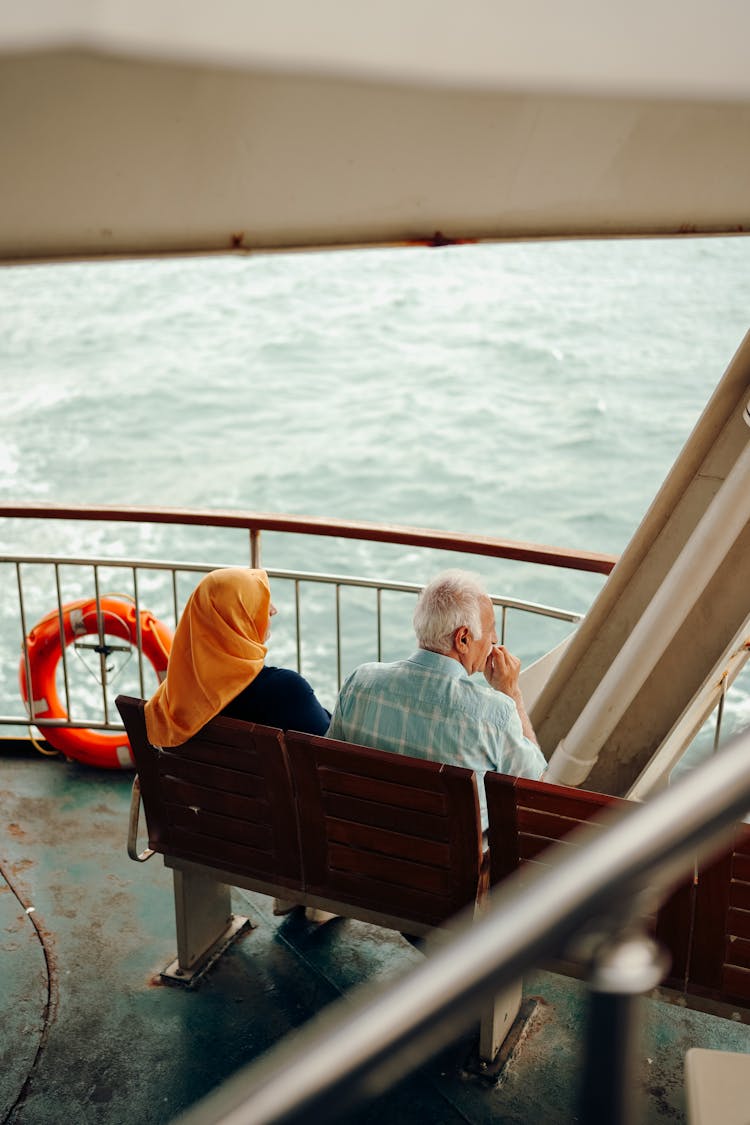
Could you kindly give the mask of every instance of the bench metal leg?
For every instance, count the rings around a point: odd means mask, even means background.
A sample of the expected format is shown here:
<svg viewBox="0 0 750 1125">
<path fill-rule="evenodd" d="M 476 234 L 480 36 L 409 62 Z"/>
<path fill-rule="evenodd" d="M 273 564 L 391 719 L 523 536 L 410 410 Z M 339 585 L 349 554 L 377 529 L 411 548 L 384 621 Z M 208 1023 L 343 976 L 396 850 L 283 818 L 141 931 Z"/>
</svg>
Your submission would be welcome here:
<svg viewBox="0 0 750 1125">
<path fill-rule="evenodd" d="M 231 910 L 231 888 L 206 875 L 175 868 L 173 872 L 177 947 L 177 958 L 160 974 L 164 979 L 186 984 L 193 984 L 235 937 L 251 923 L 246 917 L 233 914 Z"/>
<path fill-rule="evenodd" d="M 522 996 L 522 981 L 519 980 L 491 1000 L 482 1012 L 480 1026 L 479 1051 L 480 1062 L 489 1064 L 494 1061 L 519 1012 Z"/>
</svg>

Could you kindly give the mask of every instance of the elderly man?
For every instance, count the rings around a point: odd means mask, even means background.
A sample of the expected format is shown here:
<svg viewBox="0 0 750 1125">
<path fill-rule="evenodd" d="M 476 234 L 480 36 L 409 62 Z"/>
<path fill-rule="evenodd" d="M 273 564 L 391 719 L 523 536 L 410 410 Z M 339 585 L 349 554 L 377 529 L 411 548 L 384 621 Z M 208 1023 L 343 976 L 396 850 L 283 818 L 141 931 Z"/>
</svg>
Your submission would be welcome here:
<svg viewBox="0 0 750 1125">
<path fill-rule="evenodd" d="M 519 685 L 520 661 L 497 642 L 493 604 L 476 577 L 466 571 L 450 570 L 436 577 L 421 591 L 412 620 L 420 649 L 407 659 L 389 663 L 366 663 L 353 671 L 342 685 L 327 736 L 390 751 L 455 764 L 475 770 L 480 777 L 479 792 L 483 828 L 487 827 L 486 806 L 481 778 L 486 770 L 539 779 L 547 765 L 527 715 Z M 485 679 L 470 678 L 481 671 Z"/>
</svg>

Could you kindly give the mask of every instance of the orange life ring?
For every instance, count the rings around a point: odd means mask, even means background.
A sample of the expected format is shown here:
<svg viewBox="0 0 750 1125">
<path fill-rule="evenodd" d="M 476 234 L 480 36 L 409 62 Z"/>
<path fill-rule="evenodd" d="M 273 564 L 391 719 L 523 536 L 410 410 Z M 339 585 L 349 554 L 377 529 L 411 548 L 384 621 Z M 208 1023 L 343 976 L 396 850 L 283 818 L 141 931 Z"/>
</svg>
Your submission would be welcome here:
<svg viewBox="0 0 750 1125">
<path fill-rule="evenodd" d="M 32 688 L 33 707 L 29 709 L 25 658 L 21 657 L 19 671 L 21 693 L 32 718 L 66 719 L 68 715 L 56 689 L 56 672 L 63 648 L 85 635 L 100 635 L 96 598 L 71 602 L 61 607 L 64 642 L 61 638 L 60 616 L 55 609 L 39 621 L 28 634 L 26 641 Z M 139 624 L 142 652 L 153 666 L 160 681 L 164 679 L 173 632 L 148 611 L 140 611 L 138 622 L 134 603 L 125 597 L 104 594 L 99 600 L 103 633 L 123 639 L 137 647 Z M 131 768 L 134 762 L 126 733 L 102 731 L 82 728 L 43 727 L 45 738 L 54 747 L 69 757 L 90 765 L 112 769 Z"/>
</svg>

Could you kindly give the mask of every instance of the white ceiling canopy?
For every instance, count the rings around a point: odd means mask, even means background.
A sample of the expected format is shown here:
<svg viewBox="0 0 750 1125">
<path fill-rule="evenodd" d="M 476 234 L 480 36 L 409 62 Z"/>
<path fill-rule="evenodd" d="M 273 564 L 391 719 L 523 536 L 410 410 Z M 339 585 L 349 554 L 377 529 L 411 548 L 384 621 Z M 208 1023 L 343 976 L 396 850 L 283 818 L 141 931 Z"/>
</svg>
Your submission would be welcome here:
<svg viewBox="0 0 750 1125">
<path fill-rule="evenodd" d="M 85 256 L 193 253 L 488 239 L 747 232 L 750 228 L 750 70 L 745 59 L 750 32 L 750 4 L 738 0 L 435 0 L 114 0 L 9 0 L 0 11 L 0 262 Z"/>
</svg>

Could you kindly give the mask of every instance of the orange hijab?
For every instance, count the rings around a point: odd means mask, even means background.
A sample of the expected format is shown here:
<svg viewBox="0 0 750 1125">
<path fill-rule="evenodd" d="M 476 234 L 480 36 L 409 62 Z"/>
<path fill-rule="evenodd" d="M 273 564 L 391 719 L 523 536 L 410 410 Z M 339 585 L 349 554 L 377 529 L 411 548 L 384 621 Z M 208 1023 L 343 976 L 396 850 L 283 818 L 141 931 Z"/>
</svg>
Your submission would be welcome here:
<svg viewBox="0 0 750 1125">
<path fill-rule="evenodd" d="M 166 677 L 144 708 L 148 739 L 158 747 L 180 746 L 199 730 L 256 678 L 263 666 L 266 650 L 264 643 L 269 623 L 270 589 L 265 570 L 232 567 L 215 570 L 204 577 L 188 599 L 176 629 L 169 657 Z"/>
</svg>

